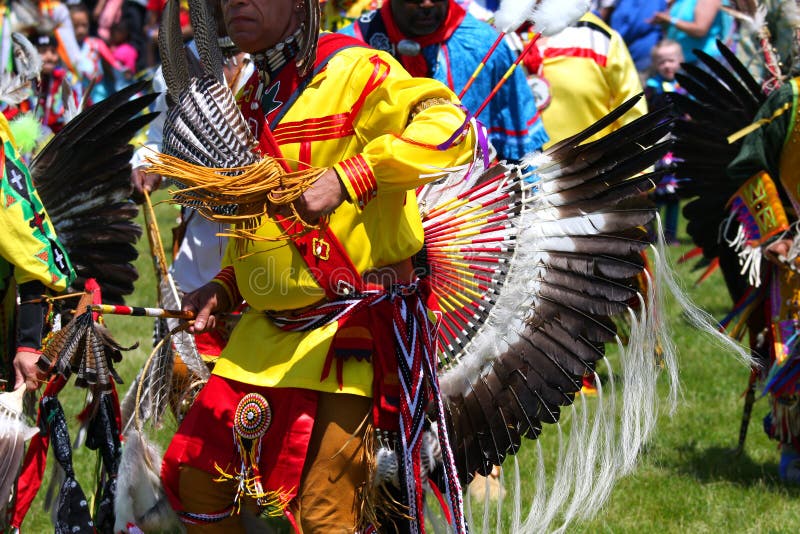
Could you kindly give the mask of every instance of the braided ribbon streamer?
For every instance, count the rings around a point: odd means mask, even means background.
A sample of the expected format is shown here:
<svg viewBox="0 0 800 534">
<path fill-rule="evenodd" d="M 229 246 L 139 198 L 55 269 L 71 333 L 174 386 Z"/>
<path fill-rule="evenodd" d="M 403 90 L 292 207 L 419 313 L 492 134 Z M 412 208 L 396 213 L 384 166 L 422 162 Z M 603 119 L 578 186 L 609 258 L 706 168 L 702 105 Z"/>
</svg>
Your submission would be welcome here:
<svg viewBox="0 0 800 534">
<path fill-rule="evenodd" d="M 388 300 L 392 306 L 393 330 L 395 341 L 395 351 L 401 388 L 400 403 L 400 434 L 402 449 L 399 454 L 402 496 L 408 507 L 408 515 L 416 520 L 409 523 L 412 532 L 424 532 L 422 479 L 421 474 L 421 450 L 426 408 L 429 400 L 433 397 L 440 446 L 442 451 L 446 478 L 445 499 L 449 506 L 455 532 L 466 532 L 461 489 L 447 432 L 444 405 L 438 383 L 435 333 L 416 283 L 396 285 L 386 291 L 368 291 L 343 299 L 324 303 L 291 317 L 273 313 L 269 315 L 276 325 L 287 331 L 307 331 L 344 318 L 366 308 Z"/>
<path fill-rule="evenodd" d="M 406 500 L 409 506 L 409 515 L 420 520 L 411 523 L 411 532 L 424 532 L 424 522 L 422 518 L 423 497 L 421 471 L 421 439 L 424 423 L 425 408 L 430 395 L 433 399 L 438 429 L 438 439 L 442 452 L 446 479 L 445 498 L 449 505 L 455 533 L 466 532 L 461 489 L 447 432 L 444 405 L 438 383 L 434 328 L 427 314 L 427 310 L 415 284 L 394 290 L 390 295 L 393 307 L 393 325 L 396 341 L 396 350 L 402 393 L 400 402 L 402 451 L 400 459 Z"/>
</svg>

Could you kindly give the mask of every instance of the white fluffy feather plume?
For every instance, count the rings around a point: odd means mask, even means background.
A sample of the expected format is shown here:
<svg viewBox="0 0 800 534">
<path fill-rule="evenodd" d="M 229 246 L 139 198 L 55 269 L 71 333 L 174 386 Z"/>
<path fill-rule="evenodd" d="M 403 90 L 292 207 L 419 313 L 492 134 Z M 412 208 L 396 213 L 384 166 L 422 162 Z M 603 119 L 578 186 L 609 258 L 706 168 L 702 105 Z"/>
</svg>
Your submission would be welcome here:
<svg viewBox="0 0 800 534">
<path fill-rule="evenodd" d="M 800 9 L 797 4 L 795 0 L 785 0 L 782 4 L 782 12 L 784 17 L 791 27 L 795 28 L 800 27 Z"/>
<path fill-rule="evenodd" d="M 157 531 L 172 531 L 179 523 L 177 517 L 168 503 L 160 479 L 159 472 L 161 464 L 161 456 L 157 448 L 138 430 L 132 428 L 124 435 L 124 446 L 118 474 L 117 491 L 114 505 L 116 521 L 113 532 L 129 532 L 128 525 L 134 525 L 148 532 Z"/>
<path fill-rule="evenodd" d="M 543 0 L 534 6 L 531 14 L 526 18 L 533 23 L 535 31 L 545 36 L 555 35 L 575 22 L 589 10 L 590 4 L 589 0 L 571 0 L 567 1 Z"/>
<path fill-rule="evenodd" d="M 25 421 L 22 413 L 25 388 L 21 387 L 15 391 L 6 393 L 0 393 L 0 503 L 4 507 L 8 503 L 12 488 L 17 475 L 25 448 L 24 443 L 35 435 L 39 429 L 29 426 Z"/>
<path fill-rule="evenodd" d="M 723 6 L 722 9 L 741 22 L 743 32 L 750 34 L 757 34 L 766 24 L 766 18 L 768 11 L 765 5 L 759 3 L 753 15 Z M 786 4 L 792 4 L 796 12 L 796 8 L 795 0 L 791 0 L 791 2 L 784 2 L 784 13 Z"/>
<path fill-rule="evenodd" d="M 495 26 L 503 32 L 514 31 L 527 20 L 533 24 L 535 31 L 545 36 L 554 35 L 575 22 L 589 10 L 590 2 L 585 0 L 504 0 L 495 15 Z"/>
<path fill-rule="evenodd" d="M 533 3 L 537 0 L 503 0 L 500 4 L 498 11 L 495 12 L 494 19 L 494 24 L 496 28 L 504 33 L 515 30 L 526 21 L 526 15 L 530 13 Z"/>
</svg>

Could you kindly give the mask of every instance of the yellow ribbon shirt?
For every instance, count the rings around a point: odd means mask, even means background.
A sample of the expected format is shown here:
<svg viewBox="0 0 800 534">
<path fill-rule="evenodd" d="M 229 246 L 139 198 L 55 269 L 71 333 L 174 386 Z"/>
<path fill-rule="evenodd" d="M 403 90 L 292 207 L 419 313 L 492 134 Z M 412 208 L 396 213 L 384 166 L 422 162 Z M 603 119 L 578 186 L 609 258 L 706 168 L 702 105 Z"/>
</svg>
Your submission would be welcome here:
<svg viewBox="0 0 800 534">
<path fill-rule="evenodd" d="M 452 92 L 436 80 L 413 78 L 388 54 L 361 47 L 350 47 L 336 53 L 321 72 L 317 73 L 272 132 L 286 159 L 304 161 L 316 167 L 334 167 L 351 197 L 331 214 L 329 224 L 360 274 L 404 260 L 422 249 L 423 232 L 414 189 L 472 161 L 476 138 L 471 128 L 446 150 L 436 149 L 464 125 L 465 115 Z M 263 311 L 283 311 L 303 308 L 322 301 L 326 296 L 292 243 L 257 241 L 243 245 L 235 239 L 229 245 L 224 266 L 233 264 L 239 289 L 251 308 L 242 318 L 215 367 L 215 375 L 260 386 L 300 388 L 372 396 L 372 365 L 370 361 L 349 359 L 343 363 L 343 389 L 339 389 L 335 372 L 321 382 L 324 363 L 337 328 L 336 322 L 307 332 L 285 332 L 276 327 Z M 267 219 L 257 233 L 264 237 L 278 237 L 282 229 Z"/>
</svg>

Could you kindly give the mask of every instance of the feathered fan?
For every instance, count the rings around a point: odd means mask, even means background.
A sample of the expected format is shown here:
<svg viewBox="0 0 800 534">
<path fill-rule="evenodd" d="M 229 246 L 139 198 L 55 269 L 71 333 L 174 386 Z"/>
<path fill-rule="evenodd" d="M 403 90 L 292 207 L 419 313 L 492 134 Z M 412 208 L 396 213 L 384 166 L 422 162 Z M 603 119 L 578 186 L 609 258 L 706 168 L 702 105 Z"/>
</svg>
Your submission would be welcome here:
<svg viewBox="0 0 800 534">
<path fill-rule="evenodd" d="M 750 125 L 758 109 L 766 97 L 760 85 L 724 44 L 718 41 L 717 46 L 727 65 L 701 51 L 697 51 L 697 57 L 709 71 L 693 65 L 684 65 L 685 73 L 677 73 L 677 79 L 689 95 L 673 94 L 673 98 L 680 115 L 674 130 L 676 140 L 673 152 L 677 163 L 675 173 L 680 182 L 678 194 L 689 201 L 682 212 L 688 221 L 687 231 L 708 261 L 718 257 L 721 270 L 734 303 L 742 297 L 748 285 L 746 279 L 741 275 L 737 254 L 725 243 L 733 240 L 738 232 L 739 224 L 734 222 L 727 227 L 723 225 L 726 212 L 726 205 L 740 185 L 729 179 L 726 169 L 740 150 L 741 142 L 728 143 L 728 136 Z"/>
<path fill-rule="evenodd" d="M 485 475 L 519 450 L 523 438 L 536 439 L 545 423 L 557 423 L 562 407 L 571 405 L 581 386 L 581 376 L 594 372 L 596 362 L 604 358 L 604 343 L 618 341 L 612 315 L 629 314 L 633 325 L 632 344 L 623 350 L 622 369 L 626 389 L 621 417 L 623 422 L 618 445 L 612 447 L 614 403 L 599 410 L 603 417 L 571 437 L 571 454 L 560 459 L 579 472 L 576 479 L 590 481 L 576 486 L 566 513 L 567 522 L 586 502 L 602 503 L 616 474 L 629 470 L 654 421 L 655 345 L 655 330 L 660 318 L 654 315 L 654 297 L 640 294 L 633 279 L 645 270 L 640 253 L 651 245 L 644 228 L 656 215 L 645 196 L 661 173 L 637 174 L 668 152 L 670 142 L 660 142 L 672 124 L 668 110 L 650 114 L 593 143 L 581 143 L 628 111 L 639 98 L 632 99 L 588 129 L 524 163 L 536 169 L 525 175 L 525 166 L 494 167 L 470 180 L 451 180 L 426 187 L 419 193 L 426 242 L 417 263 L 423 266 L 442 311 L 439 334 L 444 371 L 440 383 L 449 405 L 452 442 L 461 479 L 468 483 L 476 473 Z M 569 493 L 559 488 L 548 503 L 534 503 L 534 511 L 524 528 L 547 527 Z M 568 487 L 576 482 L 570 478 L 555 481 Z"/>
<path fill-rule="evenodd" d="M 61 242 L 67 250 L 77 275 L 73 288 L 82 288 L 87 278 L 95 278 L 100 284 L 105 301 L 121 303 L 125 294 L 130 294 L 138 274 L 132 263 L 137 256 L 135 244 L 141 235 L 141 228 L 133 220 L 139 209 L 129 198 L 131 191 L 129 163 L 133 148 L 129 143 L 133 135 L 152 120 L 156 114 L 138 115 L 157 95 L 134 96 L 149 89 L 150 81 L 144 81 L 132 85 L 81 113 L 53 138 L 30 164 L 31 175 Z"/>
<path fill-rule="evenodd" d="M 91 303 L 91 294 L 85 294 L 77 308 L 79 315 L 57 332 L 45 347 L 38 363 L 39 368 L 45 373 L 56 373 L 68 378 L 72 373 L 76 374 L 75 386 L 88 388 L 98 393 L 109 391 L 112 387 L 111 380 L 122 383 L 121 379 L 112 365 L 122 360 L 121 351 L 134 349 L 138 344 L 131 347 L 123 347 L 116 342 L 105 327 L 94 321 L 92 311 L 86 307 Z"/>
</svg>

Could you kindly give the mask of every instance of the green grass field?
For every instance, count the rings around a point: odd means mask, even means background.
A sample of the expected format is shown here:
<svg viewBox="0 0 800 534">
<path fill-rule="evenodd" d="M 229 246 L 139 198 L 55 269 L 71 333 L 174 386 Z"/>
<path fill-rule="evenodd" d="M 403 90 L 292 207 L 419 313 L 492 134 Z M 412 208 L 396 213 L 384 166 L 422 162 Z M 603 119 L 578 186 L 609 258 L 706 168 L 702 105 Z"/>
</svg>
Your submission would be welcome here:
<svg viewBox="0 0 800 534">
<path fill-rule="evenodd" d="M 778 451 L 774 442 L 768 441 L 761 428 L 761 420 L 767 409 L 765 400 L 756 403 L 744 454 L 737 457 L 729 452 L 737 443 L 744 392 L 749 371 L 728 354 L 723 353 L 705 337 L 688 327 L 674 306 L 670 311 L 680 357 L 682 393 L 676 413 L 671 418 L 663 411 L 653 438 L 641 456 L 637 470 L 617 484 L 608 502 L 589 522 L 572 524 L 568 532 L 694 532 L 753 532 L 764 533 L 797 532 L 800 521 L 800 488 L 786 487 L 777 477 Z M 107 320 L 112 332 L 122 344 L 140 342 L 140 348 L 130 353 L 119 367 L 122 376 L 129 382 L 146 356 L 150 345 L 152 322 L 144 318 L 111 317 Z M 696 302 L 717 317 L 724 315 L 730 302 L 720 276 L 715 275 L 703 285 L 688 291 Z M 134 305 L 155 305 L 155 293 L 152 263 L 143 238 L 137 266 L 141 275 L 136 292 L 128 301 Z M 76 476 L 88 495 L 92 492 L 97 456 L 86 449 L 75 453 Z M 48 515 L 43 510 L 44 488 L 35 502 L 23 526 L 24 531 L 35 533 L 53 531 Z M 83 400 L 83 392 L 69 386 L 61 396 L 68 418 L 78 412 Z M 156 208 L 167 247 L 169 230 L 175 223 L 177 208 L 161 203 Z M 535 447 L 529 442 L 520 453 L 522 480 L 532 481 Z M 542 445 L 547 457 L 553 458 L 556 441 L 554 429 L 545 427 Z M 695 276 L 686 266 L 679 266 L 678 272 L 689 287 Z M 689 247 L 671 248 L 673 260 Z M 661 377 L 661 393 L 666 397 L 666 377 Z M 155 197 L 164 200 L 164 193 Z"/>
</svg>

